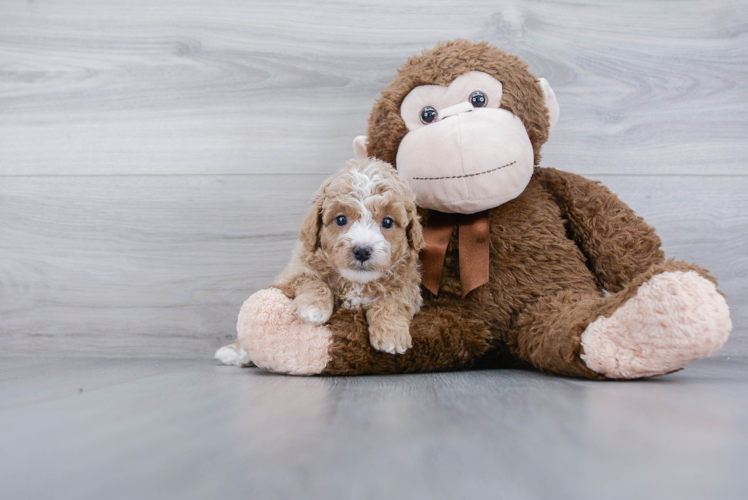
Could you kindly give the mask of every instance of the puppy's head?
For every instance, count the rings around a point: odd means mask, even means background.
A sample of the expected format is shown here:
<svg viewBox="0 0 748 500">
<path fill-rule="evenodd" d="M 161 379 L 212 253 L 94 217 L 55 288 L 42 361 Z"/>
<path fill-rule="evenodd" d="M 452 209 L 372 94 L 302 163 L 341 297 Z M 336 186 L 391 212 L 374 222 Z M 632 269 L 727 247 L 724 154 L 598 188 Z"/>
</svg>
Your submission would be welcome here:
<svg viewBox="0 0 748 500">
<path fill-rule="evenodd" d="M 383 275 L 406 255 L 416 256 L 424 245 L 422 230 L 417 214 L 414 196 L 406 184 L 389 164 L 371 158 L 363 160 L 352 160 L 340 171 L 328 179 L 314 196 L 313 203 L 302 226 L 300 237 L 304 249 L 309 252 L 321 252 L 332 267 L 336 268 L 345 279 L 355 282 L 364 283 L 377 279 Z"/>
</svg>

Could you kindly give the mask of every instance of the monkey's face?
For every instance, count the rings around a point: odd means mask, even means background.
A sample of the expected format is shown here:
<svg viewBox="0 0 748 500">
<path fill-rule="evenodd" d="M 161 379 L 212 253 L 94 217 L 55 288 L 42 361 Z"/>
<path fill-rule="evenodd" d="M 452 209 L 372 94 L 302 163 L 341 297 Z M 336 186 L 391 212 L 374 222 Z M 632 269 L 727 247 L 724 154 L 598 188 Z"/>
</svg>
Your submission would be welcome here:
<svg viewBox="0 0 748 500">
<path fill-rule="evenodd" d="M 534 164 L 540 161 L 540 150 L 560 115 L 555 95 L 546 81 L 531 74 L 523 61 L 485 42 L 474 43 L 464 39 L 441 43 L 407 61 L 376 102 L 369 118 L 368 137 L 360 136 L 354 140 L 354 153 L 358 158 L 375 157 L 394 164 L 401 177 L 405 179 L 416 196 L 416 203 L 423 208 L 446 212 L 470 214 L 498 206 L 521 195 L 532 175 Z"/>
<path fill-rule="evenodd" d="M 400 111 L 408 131 L 399 146 L 397 157 L 398 173 L 406 180 L 415 194 L 417 204 L 424 208 L 450 213 L 474 213 L 498 206 L 518 196 L 526 187 L 533 173 L 533 147 L 522 121 L 508 110 L 500 108 L 503 88 L 501 82 L 487 73 L 474 71 L 459 76 L 449 86 L 427 85 L 416 87 L 403 100 Z"/>
</svg>

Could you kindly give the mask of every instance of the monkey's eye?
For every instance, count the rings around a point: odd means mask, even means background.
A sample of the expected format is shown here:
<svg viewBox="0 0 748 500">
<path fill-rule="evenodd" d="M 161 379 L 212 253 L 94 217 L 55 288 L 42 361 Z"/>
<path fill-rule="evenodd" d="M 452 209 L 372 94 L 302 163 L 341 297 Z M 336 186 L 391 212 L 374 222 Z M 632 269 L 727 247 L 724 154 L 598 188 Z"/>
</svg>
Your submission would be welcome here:
<svg viewBox="0 0 748 500">
<path fill-rule="evenodd" d="M 335 222 L 337 225 L 341 227 L 346 225 L 347 224 L 347 220 L 346 216 L 342 215 L 336 217 Z"/>
<path fill-rule="evenodd" d="M 487 98 L 485 94 L 481 91 L 475 91 L 469 96 L 469 101 L 474 107 L 478 108 L 485 107 L 487 103 Z"/>
<path fill-rule="evenodd" d="M 424 124 L 428 124 L 432 123 L 436 121 L 438 116 L 436 109 L 430 106 L 426 106 L 421 111 L 421 120 Z"/>
<path fill-rule="evenodd" d="M 386 217 L 381 221 L 383 222 L 381 224 L 383 228 L 388 229 L 392 228 L 394 224 L 394 223 L 393 219 Z"/>
</svg>

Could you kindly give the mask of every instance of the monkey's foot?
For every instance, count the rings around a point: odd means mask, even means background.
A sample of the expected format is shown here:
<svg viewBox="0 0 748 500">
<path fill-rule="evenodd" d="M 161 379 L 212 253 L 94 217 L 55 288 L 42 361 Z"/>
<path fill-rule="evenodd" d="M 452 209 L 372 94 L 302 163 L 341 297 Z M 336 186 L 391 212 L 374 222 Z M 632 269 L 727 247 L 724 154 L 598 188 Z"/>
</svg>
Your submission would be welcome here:
<svg viewBox="0 0 748 500">
<path fill-rule="evenodd" d="M 673 271 L 656 275 L 640 286 L 635 294 L 609 317 L 601 317 L 587 326 L 581 337 L 583 352 L 581 357 L 589 368 L 596 372 L 615 379 L 631 379 L 659 375 L 677 370 L 695 360 L 707 357 L 720 348 L 726 341 L 732 328 L 729 308 L 723 296 L 719 294 L 714 284 L 693 271 Z"/>
<path fill-rule="evenodd" d="M 239 344 L 257 366 L 274 372 L 298 375 L 313 375 L 321 373 L 330 359 L 328 352 L 332 336 L 330 331 L 324 326 L 307 323 L 298 318 L 292 311 L 292 301 L 276 288 L 268 288 L 257 292 L 247 299 L 240 310 L 237 326 Z"/>
</svg>

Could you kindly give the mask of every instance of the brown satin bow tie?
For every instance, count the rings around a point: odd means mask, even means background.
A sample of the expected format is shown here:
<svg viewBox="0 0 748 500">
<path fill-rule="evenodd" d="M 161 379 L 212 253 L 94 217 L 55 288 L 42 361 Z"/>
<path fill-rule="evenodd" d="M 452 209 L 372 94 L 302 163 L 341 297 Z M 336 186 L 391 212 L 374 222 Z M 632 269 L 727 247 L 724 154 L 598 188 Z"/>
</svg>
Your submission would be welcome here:
<svg viewBox="0 0 748 500">
<path fill-rule="evenodd" d="M 424 231 L 424 239 L 427 246 L 419 253 L 423 271 L 422 283 L 428 290 L 437 295 L 448 244 L 456 224 L 459 228 L 459 244 L 458 248 L 462 297 L 464 297 L 471 291 L 489 281 L 489 226 L 488 211 L 468 215 L 448 214 L 431 210 Z"/>
</svg>

